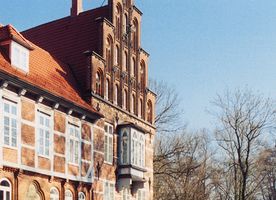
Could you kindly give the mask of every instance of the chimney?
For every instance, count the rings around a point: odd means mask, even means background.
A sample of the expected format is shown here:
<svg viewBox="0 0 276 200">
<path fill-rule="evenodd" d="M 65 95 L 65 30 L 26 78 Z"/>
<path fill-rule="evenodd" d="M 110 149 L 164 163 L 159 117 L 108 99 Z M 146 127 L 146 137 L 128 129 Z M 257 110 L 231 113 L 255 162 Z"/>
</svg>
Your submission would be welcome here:
<svg viewBox="0 0 276 200">
<path fill-rule="evenodd" d="M 82 4 L 82 0 L 72 0 L 71 15 L 72 16 L 76 16 L 83 11 Z"/>
</svg>

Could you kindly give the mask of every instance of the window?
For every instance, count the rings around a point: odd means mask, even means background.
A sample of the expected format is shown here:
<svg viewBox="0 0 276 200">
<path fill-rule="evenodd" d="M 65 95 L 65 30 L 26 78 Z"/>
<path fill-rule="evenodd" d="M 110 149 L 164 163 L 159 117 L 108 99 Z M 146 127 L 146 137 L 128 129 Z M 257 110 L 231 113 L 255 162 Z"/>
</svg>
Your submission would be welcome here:
<svg viewBox="0 0 276 200">
<path fill-rule="evenodd" d="M 154 122 L 153 121 L 152 117 L 153 118 L 152 108 L 153 110 L 152 105 L 152 104 L 150 100 L 149 100 L 147 104 L 147 121 L 150 123 Z"/>
<path fill-rule="evenodd" d="M 73 196 L 71 191 L 70 190 L 66 190 L 65 193 L 65 200 L 73 200 Z"/>
<path fill-rule="evenodd" d="M 109 163 L 113 163 L 113 126 L 109 124 L 105 124 L 104 128 L 105 132 L 105 136 L 104 155 L 105 161 Z"/>
<path fill-rule="evenodd" d="M 16 67 L 27 72 L 29 71 L 29 50 L 19 44 L 15 42 L 12 42 L 11 45 L 11 64 Z"/>
<path fill-rule="evenodd" d="M 0 183 L 0 199 L 3 200 L 11 200 L 11 195 L 12 197 L 11 193 L 12 189 L 11 191 L 11 186 L 10 182 L 6 179 L 2 179 Z"/>
<path fill-rule="evenodd" d="M 125 89 L 123 93 L 123 99 L 122 106 L 125 110 L 127 107 L 127 90 Z"/>
<path fill-rule="evenodd" d="M 57 189 L 55 188 L 51 188 L 50 193 L 50 200 L 59 200 L 59 193 Z"/>
<path fill-rule="evenodd" d="M 114 101 L 115 105 L 118 105 L 118 101 L 119 91 L 117 83 L 115 86 L 114 97 Z"/>
<path fill-rule="evenodd" d="M 135 96 L 133 93 L 131 100 L 131 112 L 134 113 L 135 113 Z"/>
<path fill-rule="evenodd" d="M 135 58 L 132 58 L 132 62 L 130 71 L 132 72 L 130 72 L 132 77 L 133 76 L 135 75 L 135 64 L 136 66 Z"/>
<path fill-rule="evenodd" d="M 138 36 L 137 38 L 138 34 L 138 23 L 136 19 L 133 21 L 133 25 L 132 40 L 132 46 L 134 50 L 136 50 L 138 46 Z"/>
<path fill-rule="evenodd" d="M 119 4 L 116 8 L 116 38 L 119 39 L 121 38 L 121 7 L 120 9 Z"/>
<path fill-rule="evenodd" d="M 143 101 L 144 100 L 140 99 L 139 107 L 138 111 L 139 110 L 138 116 L 141 117 L 142 117 L 143 113 Z"/>
<path fill-rule="evenodd" d="M 129 190 L 130 189 L 124 188 L 123 191 L 123 200 L 130 200 L 131 196 Z"/>
<path fill-rule="evenodd" d="M 128 71 L 128 55 L 126 51 L 124 53 L 124 58 L 123 67 L 123 71 Z"/>
<path fill-rule="evenodd" d="M 116 46 L 115 51 L 115 65 L 118 65 L 119 64 L 120 56 L 119 52 L 119 48 L 120 47 Z"/>
<path fill-rule="evenodd" d="M 104 200 L 114 200 L 114 196 L 115 186 L 113 183 L 105 182 L 104 189 Z"/>
<path fill-rule="evenodd" d="M 96 75 L 96 94 L 101 95 L 102 95 L 102 76 L 100 72 L 97 72 Z"/>
<path fill-rule="evenodd" d="M 126 132 L 124 132 L 122 136 L 121 142 L 122 148 L 122 159 L 121 157 L 122 164 L 129 164 L 128 155 L 128 144 L 129 142 L 128 137 L 128 133 Z"/>
<path fill-rule="evenodd" d="M 143 133 L 135 131 L 133 131 L 131 143 L 131 164 L 141 167 L 144 167 L 145 157 L 145 141 Z"/>
<path fill-rule="evenodd" d="M 108 101 L 109 97 L 109 92 L 110 86 L 109 81 L 110 80 L 106 79 L 106 84 L 105 93 L 105 97 Z"/>
<path fill-rule="evenodd" d="M 85 194 L 83 192 L 79 192 L 78 196 L 78 200 L 85 200 Z"/>
<path fill-rule="evenodd" d="M 124 16 L 124 33 L 127 34 L 128 30 L 127 31 L 128 27 L 128 18 L 126 14 Z"/>
<path fill-rule="evenodd" d="M 143 61 L 142 61 L 140 65 L 140 78 L 141 92 L 142 90 L 142 93 L 145 88 L 145 65 Z"/>
<path fill-rule="evenodd" d="M 138 197 L 138 200 L 146 200 L 145 195 L 145 190 L 143 190 L 139 189 L 137 193 Z"/>
<path fill-rule="evenodd" d="M 4 110 L 3 114 L 4 116 L 4 144 L 9 146 L 16 147 L 17 145 L 17 141 L 18 135 L 17 137 L 18 127 L 18 120 L 17 122 L 18 116 L 17 118 L 18 114 L 17 104 L 14 102 L 4 99 L 3 98 L 4 104 Z"/>
<path fill-rule="evenodd" d="M 38 143 L 39 149 L 39 153 L 42 157 L 43 156 L 49 157 L 50 153 L 50 139 L 51 135 L 50 120 L 50 115 L 44 113 L 40 111 L 38 111 L 38 120 L 39 118 L 38 127 L 38 131 L 39 145 Z"/>
<path fill-rule="evenodd" d="M 111 70 L 112 64 L 111 60 L 112 61 L 111 45 L 112 43 L 110 38 L 109 37 L 106 41 L 106 60 L 107 68 L 110 73 Z"/>
<path fill-rule="evenodd" d="M 80 128 L 77 126 L 70 123 L 69 124 L 69 162 L 75 164 L 79 164 L 80 160 Z"/>
</svg>

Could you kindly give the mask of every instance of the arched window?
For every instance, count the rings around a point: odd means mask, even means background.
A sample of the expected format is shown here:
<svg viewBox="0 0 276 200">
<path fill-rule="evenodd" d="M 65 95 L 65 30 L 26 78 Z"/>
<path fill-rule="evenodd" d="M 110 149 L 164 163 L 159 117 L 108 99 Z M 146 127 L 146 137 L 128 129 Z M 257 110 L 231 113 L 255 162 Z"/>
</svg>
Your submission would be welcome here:
<svg viewBox="0 0 276 200">
<path fill-rule="evenodd" d="M 128 134 L 125 132 L 124 131 L 122 138 L 122 151 L 123 153 L 122 158 L 123 164 L 128 164 Z"/>
<path fill-rule="evenodd" d="M 132 46 L 135 51 L 138 47 L 138 23 L 136 19 L 133 21 L 133 25 L 132 40 Z"/>
<path fill-rule="evenodd" d="M 85 200 L 85 194 L 83 192 L 79 192 L 78 195 L 78 200 Z"/>
<path fill-rule="evenodd" d="M 124 16 L 124 33 L 126 34 L 127 33 L 128 25 L 128 18 L 126 13 Z"/>
<path fill-rule="evenodd" d="M 145 88 L 145 64 L 143 60 L 140 65 L 140 78 L 141 90 L 143 91 Z"/>
<path fill-rule="evenodd" d="M 102 95 L 102 74 L 99 72 L 97 72 L 96 75 L 96 94 L 101 95 Z"/>
<path fill-rule="evenodd" d="M 135 67 L 136 65 L 135 58 L 132 58 L 131 69 L 130 68 L 131 72 L 130 71 L 132 77 L 133 76 L 135 75 Z"/>
<path fill-rule="evenodd" d="M 152 111 L 153 107 L 152 109 L 152 104 L 150 100 L 149 100 L 147 104 L 147 121 L 150 123 L 154 122 L 153 121 L 152 116 L 153 118 L 152 114 L 153 115 Z"/>
<path fill-rule="evenodd" d="M 73 196 L 71 191 L 70 190 L 66 190 L 65 193 L 65 200 L 73 200 Z"/>
<path fill-rule="evenodd" d="M 126 51 L 124 53 L 124 58 L 123 67 L 123 71 L 128 71 L 128 65 L 127 67 L 128 63 L 128 55 Z"/>
<path fill-rule="evenodd" d="M 55 188 L 51 188 L 50 191 L 50 200 L 59 200 L 59 193 L 57 189 Z"/>
<path fill-rule="evenodd" d="M 117 83 L 115 86 L 114 95 L 114 104 L 117 105 L 118 105 L 118 102 L 119 90 Z"/>
<path fill-rule="evenodd" d="M 120 5 L 117 5 L 116 10 L 116 23 L 115 21 L 116 25 L 115 24 L 116 28 L 116 38 L 119 39 L 121 38 L 121 23 L 122 25 L 121 20 L 121 9 Z"/>
<path fill-rule="evenodd" d="M 135 95 L 133 94 L 131 98 L 131 112 L 134 113 L 135 113 Z"/>
<path fill-rule="evenodd" d="M 108 101 L 110 97 L 109 93 L 110 89 L 110 83 L 108 79 L 106 79 L 106 83 L 105 92 L 105 97 Z"/>
<path fill-rule="evenodd" d="M 123 93 L 123 100 L 122 105 L 125 110 L 127 107 L 127 90 L 125 89 Z"/>
<path fill-rule="evenodd" d="M 119 65 L 120 56 L 119 53 L 119 46 L 116 45 L 115 52 L 115 65 Z"/>
<path fill-rule="evenodd" d="M 0 183 L 0 199 L 3 200 L 11 200 L 11 195 L 12 197 L 11 191 L 12 193 L 11 186 L 10 182 L 6 179 L 2 179 Z"/>
<path fill-rule="evenodd" d="M 112 39 L 108 38 L 106 40 L 106 59 L 107 69 L 110 73 L 111 70 L 112 64 Z"/>
<path fill-rule="evenodd" d="M 138 115 L 140 118 L 143 114 L 143 101 L 144 100 L 140 99 L 139 106 L 139 111 Z"/>
</svg>

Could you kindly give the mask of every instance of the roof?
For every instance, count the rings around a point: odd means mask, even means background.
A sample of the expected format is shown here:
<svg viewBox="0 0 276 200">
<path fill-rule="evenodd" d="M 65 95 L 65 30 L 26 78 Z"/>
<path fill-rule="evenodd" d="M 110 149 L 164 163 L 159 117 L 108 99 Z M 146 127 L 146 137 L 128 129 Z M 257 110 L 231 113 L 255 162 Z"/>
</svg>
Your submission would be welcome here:
<svg viewBox="0 0 276 200">
<path fill-rule="evenodd" d="M 85 83 L 86 75 L 87 59 L 83 52 L 89 51 L 94 51 L 100 55 L 102 55 L 101 42 L 102 42 L 101 33 L 101 21 L 96 19 L 100 18 L 109 18 L 109 13 L 108 6 L 104 6 L 102 7 L 80 13 L 79 15 L 73 17 L 69 16 L 44 24 L 38 26 L 22 32 L 22 33 L 26 38 L 47 51 L 54 55 L 60 60 L 69 64 L 72 66 L 72 70 L 83 92 L 85 92 L 86 87 Z"/>
<path fill-rule="evenodd" d="M 30 51 L 29 66 L 29 71 L 30 72 L 26 73 L 12 66 L 11 65 L 7 54 L 5 53 L 4 48 L 0 48 L 0 71 L 10 75 L 15 76 L 24 81 L 40 88 L 50 93 L 63 98 L 75 104 L 80 107 L 88 110 L 92 112 L 101 116 L 93 107 L 82 99 L 80 93 L 77 83 L 71 71 L 69 66 L 63 63 L 53 56 L 48 52 L 37 46 L 23 37 L 18 31 L 10 25 L 4 27 L 0 27 L 0 41 L 7 40 L 11 40 L 15 38 L 30 45 L 33 49 Z"/>
</svg>

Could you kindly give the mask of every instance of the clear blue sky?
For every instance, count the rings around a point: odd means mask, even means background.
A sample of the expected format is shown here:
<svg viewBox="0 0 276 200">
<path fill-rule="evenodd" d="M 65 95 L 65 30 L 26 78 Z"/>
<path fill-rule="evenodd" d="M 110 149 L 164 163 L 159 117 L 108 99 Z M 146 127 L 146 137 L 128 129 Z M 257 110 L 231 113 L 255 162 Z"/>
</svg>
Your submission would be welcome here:
<svg viewBox="0 0 276 200">
<path fill-rule="evenodd" d="M 196 129 L 205 127 L 212 128 L 212 117 L 205 111 L 211 107 L 210 101 L 218 94 L 227 88 L 247 87 L 258 91 L 276 99 L 276 0 L 170 0 L 136 0 L 136 4 L 143 12 L 142 40 L 144 49 L 151 53 L 150 64 L 150 76 L 155 79 L 164 80 L 176 88 L 182 99 L 182 106 L 185 112 L 184 120 L 189 123 L 189 128 Z M 72 0 L 9 0 L 1 2 L 0 11 L 0 23 L 5 24 L 11 23 L 20 31 L 36 25 L 69 15 Z M 101 5 L 103 0 L 84 0 L 85 10 Z"/>
</svg>

